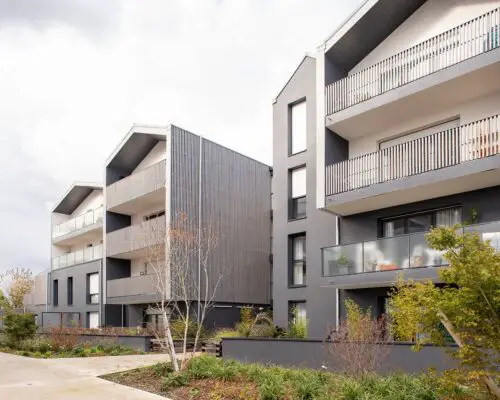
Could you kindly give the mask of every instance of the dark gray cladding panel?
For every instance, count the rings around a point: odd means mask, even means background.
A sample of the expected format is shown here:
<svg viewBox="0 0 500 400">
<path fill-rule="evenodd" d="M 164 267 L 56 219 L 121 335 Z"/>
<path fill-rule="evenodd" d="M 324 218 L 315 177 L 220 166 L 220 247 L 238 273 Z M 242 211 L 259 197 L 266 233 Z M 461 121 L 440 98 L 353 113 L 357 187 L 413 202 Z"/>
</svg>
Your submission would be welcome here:
<svg viewBox="0 0 500 400">
<path fill-rule="evenodd" d="M 68 214 L 68 215 L 74 212 L 77 207 L 88 197 L 93 190 L 102 188 L 98 186 L 81 186 L 77 185 L 72 187 L 68 193 L 60 203 L 56 207 L 53 211 L 54 213 Z"/>
<path fill-rule="evenodd" d="M 327 57 L 331 58 L 340 67 L 346 70 L 350 70 L 364 58 L 383 41 L 399 26 L 421 6 L 425 3 L 426 0 L 379 0 L 348 32 L 339 39 L 327 53 Z"/>
<path fill-rule="evenodd" d="M 124 259 L 120 259 L 108 257 L 106 260 L 106 280 L 110 280 L 123 278 L 130 277 L 131 271 L 131 260 Z"/>
<path fill-rule="evenodd" d="M 270 295 L 270 265 L 269 261 L 271 225 L 270 215 L 271 203 L 271 178 L 270 167 L 177 127 L 171 126 L 171 172 L 170 207 L 173 219 L 177 213 L 182 212 L 194 221 L 198 221 L 201 200 L 201 224 L 211 224 L 218 227 L 220 235 L 219 243 L 209 262 L 213 269 L 212 280 L 218 276 L 217 271 L 224 270 L 224 279 L 217 290 L 216 300 L 225 302 L 268 303 Z"/>
</svg>

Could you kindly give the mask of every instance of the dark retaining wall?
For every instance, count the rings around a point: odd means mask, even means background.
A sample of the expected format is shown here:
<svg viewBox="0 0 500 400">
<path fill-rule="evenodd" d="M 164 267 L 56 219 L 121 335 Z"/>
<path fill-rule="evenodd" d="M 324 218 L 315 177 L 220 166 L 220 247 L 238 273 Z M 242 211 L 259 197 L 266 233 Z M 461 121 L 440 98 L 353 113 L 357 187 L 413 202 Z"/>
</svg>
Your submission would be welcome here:
<svg viewBox="0 0 500 400">
<path fill-rule="evenodd" d="M 259 362 L 257 363 L 280 365 L 290 367 L 303 367 L 317 369 L 321 369 L 325 367 L 329 370 L 342 370 L 343 361 L 340 356 L 331 355 L 328 351 L 328 343 L 317 340 L 250 338 L 227 338 L 222 340 L 222 358 L 231 359 L 247 363 Z M 388 354 L 377 372 L 400 371 L 411 373 L 418 373 L 433 368 L 439 371 L 457 367 L 458 363 L 446 352 L 447 348 L 435 346 L 425 346 L 418 352 L 413 352 L 411 343 L 394 343 L 386 345 L 390 348 Z M 451 346 L 448 350 L 453 350 L 454 346 Z"/>
<path fill-rule="evenodd" d="M 151 352 L 151 337 L 147 336 L 136 336 L 114 335 L 90 335 L 87 334 L 83 335 L 78 335 L 78 343 L 82 344 L 85 343 L 90 343 L 93 345 L 111 343 L 124 346 L 127 346 L 140 351 L 147 352 Z M 43 333 L 39 335 L 47 335 Z"/>
</svg>

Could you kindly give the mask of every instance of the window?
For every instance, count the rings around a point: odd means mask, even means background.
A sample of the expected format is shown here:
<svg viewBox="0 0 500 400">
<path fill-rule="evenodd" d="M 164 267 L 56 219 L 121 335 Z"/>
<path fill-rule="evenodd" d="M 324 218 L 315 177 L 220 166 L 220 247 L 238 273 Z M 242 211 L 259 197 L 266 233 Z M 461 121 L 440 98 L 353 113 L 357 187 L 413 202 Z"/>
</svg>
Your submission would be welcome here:
<svg viewBox="0 0 500 400">
<path fill-rule="evenodd" d="M 290 180 L 291 184 L 291 196 L 289 214 L 290 219 L 294 219 L 303 218 L 306 216 L 306 167 L 301 167 L 291 170 L 291 176 Z"/>
<path fill-rule="evenodd" d="M 292 321 L 296 322 L 297 320 L 298 319 L 304 321 L 307 319 L 306 305 L 306 301 L 291 301 L 293 302 L 289 302 L 289 320 Z"/>
<path fill-rule="evenodd" d="M 90 304 L 99 304 L 99 275 L 98 273 L 94 273 L 92 274 L 88 274 L 87 277 L 87 303 Z"/>
<path fill-rule="evenodd" d="M 165 211 L 159 211 L 146 216 L 144 216 L 144 221 L 148 221 L 153 219 L 158 218 L 165 215 Z"/>
<path fill-rule="evenodd" d="M 461 223 L 461 207 L 453 207 L 422 213 L 414 214 L 393 218 L 382 221 L 382 226 L 381 233 L 384 238 L 397 236 L 407 234 L 426 232 L 430 230 L 434 226 L 451 226 Z"/>
<path fill-rule="evenodd" d="M 72 306 L 73 304 L 73 277 L 68 277 L 67 280 L 67 304 L 68 306 Z"/>
<path fill-rule="evenodd" d="M 97 312 L 88 312 L 87 315 L 87 324 L 88 328 L 94 329 L 99 327 L 99 313 Z"/>
<path fill-rule="evenodd" d="M 290 237 L 289 242 L 291 246 L 291 277 L 290 281 L 292 286 L 300 286 L 306 284 L 306 238 L 305 234 L 301 234 Z"/>
<path fill-rule="evenodd" d="M 290 135 L 290 154 L 292 155 L 306 150 L 307 142 L 307 119 L 306 117 L 307 113 L 306 100 L 302 101 L 302 102 L 295 104 L 290 107 L 290 118 L 291 122 Z"/>
<path fill-rule="evenodd" d="M 57 279 L 53 281 L 53 306 L 58 306 L 58 296 L 59 292 L 58 281 Z"/>
</svg>

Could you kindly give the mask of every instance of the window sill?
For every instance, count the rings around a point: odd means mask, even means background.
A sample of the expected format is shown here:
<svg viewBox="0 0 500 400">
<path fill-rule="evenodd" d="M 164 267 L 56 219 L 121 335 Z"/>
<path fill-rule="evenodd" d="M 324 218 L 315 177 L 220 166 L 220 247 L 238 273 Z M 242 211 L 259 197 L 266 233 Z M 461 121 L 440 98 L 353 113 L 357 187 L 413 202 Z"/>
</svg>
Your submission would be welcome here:
<svg viewBox="0 0 500 400">
<path fill-rule="evenodd" d="M 291 217 L 288 218 L 288 222 L 290 222 L 302 220 L 307 219 L 307 216 L 302 216 L 304 217 L 299 217 L 295 218 Z"/>
<path fill-rule="evenodd" d="M 302 288 L 307 286 L 307 284 L 301 284 L 299 285 L 289 285 L 288 287 L 289 289 Z"/>
<path fill-rule="evenodd" d="M 302 154 L 308 151 L 306 150 L 308 149 L 304 149 L 304 150 L 294 153 L 290 153 L 289 152 L 288 157 L 291 157 Z"/>
</svg>

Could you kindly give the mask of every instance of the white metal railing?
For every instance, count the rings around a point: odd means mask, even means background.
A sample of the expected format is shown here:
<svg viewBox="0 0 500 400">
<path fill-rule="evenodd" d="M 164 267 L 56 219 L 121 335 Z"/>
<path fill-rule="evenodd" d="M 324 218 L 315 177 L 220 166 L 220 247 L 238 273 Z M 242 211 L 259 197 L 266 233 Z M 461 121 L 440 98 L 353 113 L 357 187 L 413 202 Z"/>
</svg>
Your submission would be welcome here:
<svg viewBox="0 0 500 400">
<path fill-rule="evenodd" d="M 103 250 L 103 244 L 98 245 L 89 247 L 73 252 L 61 255 L 52 259 L 52 270 L 53 270 L 92 261 L 97 260 L 102 258 Z"/>
<path fill-rule="evenodd" d="M 346 160 L 326 167 L 326 195 L 336 194 L 391 180 L 398 179 L 494 155 L 500 154 L 500 116 L 496 115 L 474 122 L 423 137 L 358 157 Z"/>
<path fill-rule="evenodd" d="M 103 217 L 104 206 L 99 207 L 78 216 L 59 224 L 54 226 L 52 233 L 52 237 L 59 237 L 84 227 L 92 225 L 98 222 L 102 221 Z"/>
<path fill-rule="evenodd" d="M 420 78 L 496 48 L 500 47 L 500 7 L 464 23 L 441 34 L 416 45 L 393 56 L 326 86 L 326 115 L 332 114 Z"/>
</svg>

